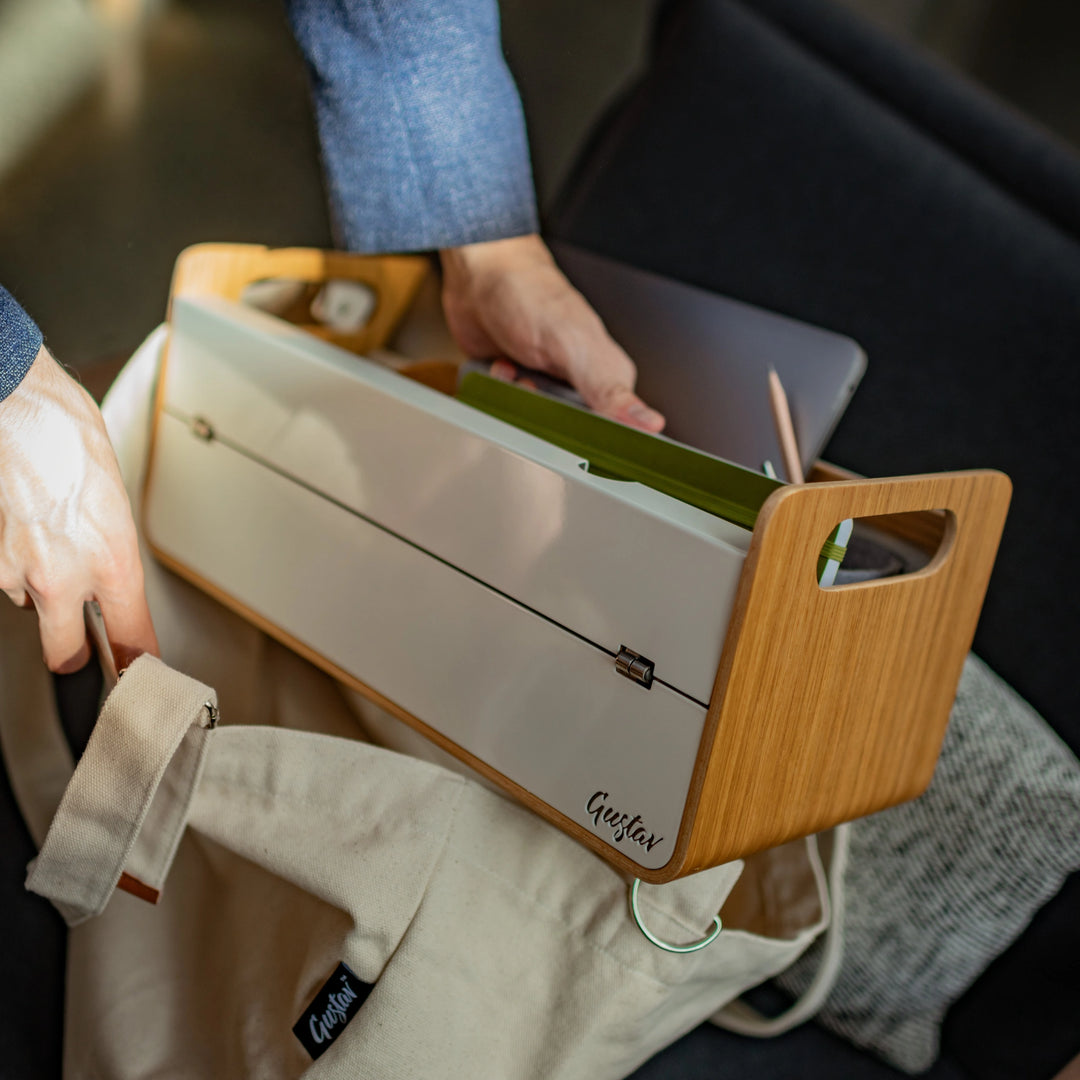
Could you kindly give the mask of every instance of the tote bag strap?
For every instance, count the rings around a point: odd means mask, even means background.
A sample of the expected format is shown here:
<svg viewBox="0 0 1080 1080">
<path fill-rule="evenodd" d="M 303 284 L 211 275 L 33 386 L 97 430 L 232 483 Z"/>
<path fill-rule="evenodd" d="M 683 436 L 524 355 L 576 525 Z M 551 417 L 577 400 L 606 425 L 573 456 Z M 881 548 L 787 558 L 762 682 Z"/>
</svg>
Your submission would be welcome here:
<svg viewBox="0 0 1080 1080">
<path fill-rule="evenodd" d="M 84 752 L 67 785 L 37 858 L 30 863 L 26 887 L 52 901 L 70 926 L 101 913 L 123 876 L 126 890 L 156 901 L 184 827 L 217 716 L 216 694 L 210 687 L 175 671 L 156 658 L 146 655 L 135 660 L 109 695 Z"/>
<path fill-rule="evenodd" d="M 741 999 L 731 1002 L 711 1017 L 711 1022 L 734 1033 L 758 1037 L 770 1037 L 783 1034 L 809 1019 L 820 1009 L 836 981 L 843 955 L 844 891 L 843 881 L 848 857 L 850 824 L 843 824 L 833 829 L 833 845 L 827 878 L 815 842 L 810 847 L 811 861 L 828 922 L 823 938 L 823 947 L 817 971 L 804 992 L 788 1009 L 774 1017 L 767 1017 Z"/>
</svg>

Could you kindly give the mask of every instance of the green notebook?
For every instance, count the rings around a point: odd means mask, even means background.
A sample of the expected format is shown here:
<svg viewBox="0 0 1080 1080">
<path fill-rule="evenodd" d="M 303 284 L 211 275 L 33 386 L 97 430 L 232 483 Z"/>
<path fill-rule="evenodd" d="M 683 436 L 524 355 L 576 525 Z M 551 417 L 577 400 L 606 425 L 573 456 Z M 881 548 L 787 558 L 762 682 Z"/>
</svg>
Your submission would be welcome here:
<svg viewBox="0 0 1080 1080">
<path fill-rule="evenodd" d="M 587 460 L 591 474 L 612 479 L 637 482 L 748 529 L 753 529 L 760 508 L 771 493 L 784 484 L 760 473 L 672 441 L 629 427 L 566 402 L 472 371 L 461 381 L 458 400 Z M 819 580 L 843 560 L 844 548 L 835 541 L 844 534 L 842 524 L 826 541 L 819 559 Z"/>
</svg>

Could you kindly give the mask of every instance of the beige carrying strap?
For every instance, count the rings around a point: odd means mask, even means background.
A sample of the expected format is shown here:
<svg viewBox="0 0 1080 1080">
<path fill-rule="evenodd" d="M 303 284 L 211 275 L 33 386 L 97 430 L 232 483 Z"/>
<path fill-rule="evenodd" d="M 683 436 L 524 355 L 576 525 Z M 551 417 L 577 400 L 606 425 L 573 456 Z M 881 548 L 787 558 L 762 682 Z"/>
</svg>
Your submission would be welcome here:
<svg viewBox="0 0 1080 1080">
<path fill-rule="evenodd" d="M 26 888 L 51 900 L 71 926 L 102 912 L 123 876 L 126 890 L 156 901 L 183 831 L 217 715 L 216 694 L 210 687 L 174 671 L 152 656 L 141 656 L 129 667 L 107 699 L 86 748 L 68 783 L 37 858 L 30 863 Z"/>
<path fill-rule="evenodd" d="M 821 862 L 816 837 L 809 846 L 811 861 L 819 893 L 828 910 L 824 913 L 828 921 L 818 968 L 812 980 L 803 993 L 788 1009 L 773 1018 L 765 1016 L 741 999 L 734 1000 L 711 1017 L 711 1023 L 738 1034 L 759 1037 L 773 1037 L 784 1033 L 813 1017 L 823 1004 L 836 981 L 843 955 L 844 893 L 844 875 L 848 859 L 850 825 L 845 823 L 833 829 L 832 851 L 827 876 Z"/>
</svg>

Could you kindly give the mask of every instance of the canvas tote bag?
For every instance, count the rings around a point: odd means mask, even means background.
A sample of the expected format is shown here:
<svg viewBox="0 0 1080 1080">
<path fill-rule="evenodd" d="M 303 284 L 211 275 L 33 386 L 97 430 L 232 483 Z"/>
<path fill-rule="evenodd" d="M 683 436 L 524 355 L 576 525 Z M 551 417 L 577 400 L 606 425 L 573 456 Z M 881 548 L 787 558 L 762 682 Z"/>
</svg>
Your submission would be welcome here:
<svg viewBox="0 0 1080 1080">
<path fill-rule="evenodd" d="M 74 769 L 39 655 L 34 621 L 4 609 L 0 735 L 17 797 L 41 851 L 29 870 L 28 887 L 52 899 L 70 925 L 64 1075 L 77 1078 L 240 1077 L 506 1078 L 621 1077 L 751 986 L 788 966 L 823 932 L 835 907 L 814 837 L 663 886 L 640 888 L 640 921 L 656 938 L 675 945 L 699 940 L 722 911 L 725 928 L 707 948 L 683 955 L 648 942 L 628 909 L 626 879 L 593 854 L 511 800 L 454 770 L 363 741 L 367 708 L 321 673 L 146 558 L 147 589 L 167 664 L 146 656 L 134 662 L 106 702 L 86 749 Z M 160 332 L 138 352 L 103 409 L 130 489 L 138 491 Z M 727 1026 L 762 1034 L 802 1020 L 824 995 L 840 952 L 835 923 L 816 984 L 793 1012 L 770 1024 L 744 1008 L 722 1014 Z M 841 880 L 846 836 L 833 833 L 828 877 Z M 115 888 L 123 874 L 128 887 L 157 903 Z"/>
</svg>

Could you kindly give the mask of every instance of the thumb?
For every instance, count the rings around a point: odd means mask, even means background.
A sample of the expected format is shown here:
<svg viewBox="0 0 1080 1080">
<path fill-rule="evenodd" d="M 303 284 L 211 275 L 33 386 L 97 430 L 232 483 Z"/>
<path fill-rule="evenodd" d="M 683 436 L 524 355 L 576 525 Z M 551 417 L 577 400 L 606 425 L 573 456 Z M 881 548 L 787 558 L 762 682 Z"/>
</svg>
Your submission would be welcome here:
<svg viewBox="0 0 1080 1080">
<path fill-rule="evenodd" d="M 602 387 L 594 403 L 586 400 L 595 411 L 623 423 L 650 433 L 658 433 L 663 430 L 666 422 L 664 416 L 644 403 L 629 387 L 617 384 L 607 387 Z"/>
<path fill-rule="evenodd" d="M 597 335 L 567 363 L 567 376 L 581 394 L 587 405 L 599 414 L 651 433 L 658 433 L 664 428 L 666 420 L 660 413 L 646 405 L 634 391 L 637 369 L 625 352 L 607 333 L 601 324 Z"/>
</svg>

